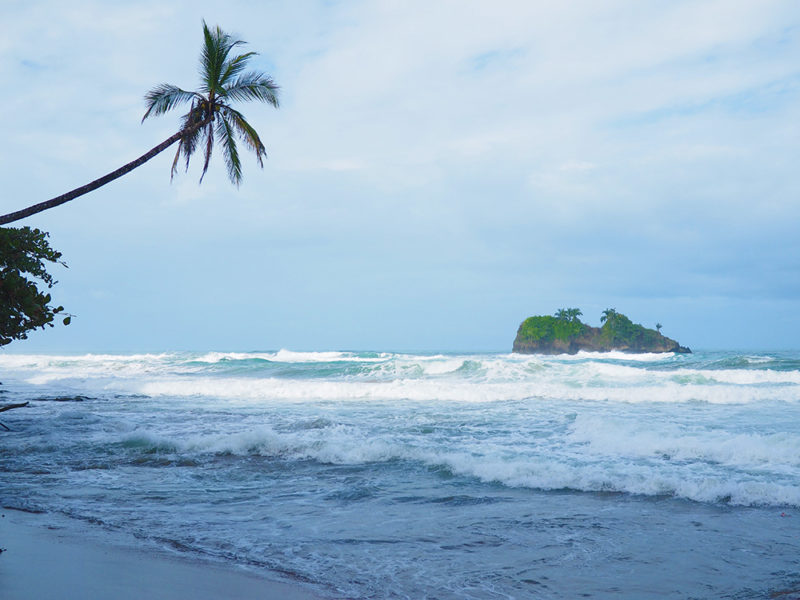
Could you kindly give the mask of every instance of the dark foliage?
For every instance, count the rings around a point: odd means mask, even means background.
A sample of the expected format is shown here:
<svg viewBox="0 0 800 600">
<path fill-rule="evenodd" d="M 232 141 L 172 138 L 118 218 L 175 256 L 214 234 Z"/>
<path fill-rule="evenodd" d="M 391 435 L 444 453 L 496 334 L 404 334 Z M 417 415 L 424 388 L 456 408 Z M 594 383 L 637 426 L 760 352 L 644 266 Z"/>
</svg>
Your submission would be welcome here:
<svg viewBox="0 0 800 600">
<path fill-rule="evenodd" d="M 28 227 L 16 228 L 8 228 L 0 227 L 0 345 L 5 345 L 14 340 L 26 339 L 29 331 L 39 328 L 52 327 L 56 315 L 64 311 L 64 307 L 51 305 L 51 296 L 46 290 L 52 288 L 56 282 L 46 270 L 44 261 L 66 265 L 61 260 L 61 253 L 51 248 L 47 240 L 48 233 Z M 70 315 L 62 319 L 65 325 L 70 323 Z"/>
</svg>

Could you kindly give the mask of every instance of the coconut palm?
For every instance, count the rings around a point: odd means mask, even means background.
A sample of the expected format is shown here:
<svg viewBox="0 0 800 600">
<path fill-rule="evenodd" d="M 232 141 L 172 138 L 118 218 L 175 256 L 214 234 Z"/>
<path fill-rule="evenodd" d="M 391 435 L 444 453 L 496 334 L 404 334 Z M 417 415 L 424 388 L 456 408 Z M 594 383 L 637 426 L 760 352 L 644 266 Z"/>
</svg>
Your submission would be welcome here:
<svg viewBox="0 0 800 600">
<path fill-rule="evenodd" d="M 610 323 L 616 320 L 617 315 L 618 315 L 617 311 L 613 308 L 609 308 L 604 310 L 600 319 L 601 323 L 608 321 Z"/>
<path fill-rule="evenodd" d="M 179 104 L 191 102 L 191 110 L 182 118 L 185 134 L 180 139 L 172 169 L 173 177 L 182 154 L 185 159 L 187 170 L 191 157 L 200 145 L 204 145 L 204 161 L 201 182 L 208 168 L 215 140 L 221 145 L 223 155 L 231 182 L 238 186 L 242 178 L 241 164 L 236 141 L 237 136 L 256 156 L 259 165 L 263 167 L 262 157 L 266 157 L 266 150 L 258 134 L 241 113 L 230 106 L 230 102 L 258 100 L 278 107 L 277 87 L 269 76 L 256 72 L 244 72 L 248 60 L 257 53 L 249 52 L 230 58 L 230 51 L 245 42 L 234 39 L 216 26 L 212 32 L 203 21 L 204 43 L 200 65 L 201 81 L 200 91 L 186 91 L 170 84 L 161 84 L 150 90 L 145 97 L 147 109 L 142 121 L 149 117 L 164 114 Z"/>
<path fill-rule="evenodd" d="M 557 319 L 571 322 L 578 320 L 578 317 L 583 314 L 581 310 L 577 308 L 569 308 L 565 309 L 561 308 L 563 309 L 558 309 L 554 315 Z"/>
<path fill-rule="evenodd" d="M 258 134 L 241 113 L 230 106 L 232 102 L 258 100 L 278 108 L 278 87 L 268 75 L 253 71 L 245 71 L 248 61 L 257 53 L 251 52 L 231 56 L 232 50 L 245 43 L 222 31 L 218 26 L 210 29 L 203 20 L 204 41 L 200 62 L 201 85 L 198 91 L 187 91 L 170 84 L 160 84 L 149 91 L 145 96 L 147 110 L 142 120 L 165 113 L 182 104 L 190 103 L 190 110 L 182 117 L 180 130 L 160 144 L 130 163 L 88 184 L 52 199 L 0 217 L 0 226 L 60 205 L 94 190 L 116 179 L 140 166 L 175 143 L 179 143 L 171 172 L 173 177 L 181 155 L 185 160 L 187 169 L 192 156 L 199 147 L 203 147 L 204 161 L 200 182 L 208 169 L 215 142 L 220 145 L 230 181 L 238 186 L 243 178 L 237 139 L 254 152 L 259 165 L 263 167 L 266 150 Z"/>
</svg>

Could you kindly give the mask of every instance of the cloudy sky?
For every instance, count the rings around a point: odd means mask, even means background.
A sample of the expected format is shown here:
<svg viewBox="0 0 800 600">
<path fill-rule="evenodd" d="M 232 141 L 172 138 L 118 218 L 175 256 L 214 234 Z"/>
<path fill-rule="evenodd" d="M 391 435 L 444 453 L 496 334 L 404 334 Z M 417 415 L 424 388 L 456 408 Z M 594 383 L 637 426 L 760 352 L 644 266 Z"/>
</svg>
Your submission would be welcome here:
<svg viewBox="0 0 800 600">
<path fill-rule="evenodd" d="M 177 131 L 179 112 L 142 123 L 144 92 L 165 81 L 190 90 L 196 86 L 202 19 L 235 34 L 259 54 L 252 66 L 271 74 L 282 87 L 280 111 L 257 103 L 240 107 L 264 139 L 270 157 L 261 171 L 251 156 L 244 156 L 245 180 L 238 190 L 229 184 L 219 157 L 199 187 L 199 163 L 170 183 L 171 150 L 123 178 L 71 203 L 18 223 L 46 229 L 70 268 L 55 267 L 54 298 L 76 316 L 72 325 L 36 333 L 5 352 L 309 349 L 509 351 L 518 325 L 526 317 L 576 305 L 594 326 L 604 308 L 614 308 L 697 349 L 800 348 L 800 4 L 797 0 L 509 1 L 323 1 L 275 2 L 3 0 L 0 6 L 0 75 L 5 83 L 0 209 L 4 214 L 75 188 L 136 157 Z"/>
</svg>

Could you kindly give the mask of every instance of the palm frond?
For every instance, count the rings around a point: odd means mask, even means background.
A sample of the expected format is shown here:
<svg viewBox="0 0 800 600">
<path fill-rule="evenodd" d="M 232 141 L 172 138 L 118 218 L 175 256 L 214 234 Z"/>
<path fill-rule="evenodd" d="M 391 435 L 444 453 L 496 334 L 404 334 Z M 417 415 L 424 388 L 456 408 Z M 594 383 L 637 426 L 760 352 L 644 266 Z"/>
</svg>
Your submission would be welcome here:
<svg viewBox="0 0 800 600">
<path fill-rule="evenodd" d="M 249 52 L 239 55 L 226 62 L 225 69 L 219 81 L 220 91 L 224 90 L 228 82 L 242 71 L 247 65 L 247 63 L 251 57 L 258 54 L 255 52 Z"/>
<path fill-rule="evenodd" d="M 211 30 L 203 20 L 204 45 L 201 52 L 200 75 L 204 85 L 204 91 L 211 95 L 216 95 L 228 55 L 235 46 L 245 43 L 240 40 L 236 40 L 216 26 Z"/>
<path fill-rule="evenodd" d="M 280 107 L 278 97 L 279 87 L 272 78 L 262 73 L 254 72 L 249 72 L 240 76 L 229 86 L 225 89 L 225 94 L 229 99 L 237 101 L 243 101 L 258 100 L 270 104 L 276 108 Z"/>
<path fill-rule="evenodd" d="M 242 169 L 238 151 L 236 144 L 233 127 L 229 121 L 229 116 L 221 114 L 216 127 L 216 133 L 222 144 L 223 148 L 223 156 L 228 173 L 229 179 L 238 187 L 242 179 Z"/>
<path fill-rule="evenodd" d="M 142 119 L 142 122 L 150 116 L 154 116 L 163 114 L 180 104 L 190 101 L 199 95 L 194 92 L 187 91 L 170 84 L 160 84 L 148 91 L 145 95 L 145 102 L 147 110 Z"/>
<path fill-rule="evenodd" d="M 224 116 L 228 118 L 232 124 L 240 139 L 244 142 L 247 147 L 255 153 L 259 166 L 263 167 L 262 155 L 265 159 L 267 156 L 266 150 L 256 130 L 249 124 L 241 113 L 229 107 L 225 106 L 220 108 Z"/>
<path fill-rule="evenodd" d="M 179 141 L 170 172 L 170 181 L 172 182 L 177 171 L 177 165 L 179 161 L 180 157 L 182 151 L 183 141 Z"/>
<path fill-rule="evenodd" d="M 192 131 L 180 140 L 178 146 L 173 162 L 171 170 L 171 175 L 170 179 L 172 180 L 177 170 L 177 165 L 180 159 L 181 155 L 183 155 L 185 160 L 185 169 L 188 171 L 190 160 L 196 149 L 198 140 L 201 134 L 201 130 L 197 129 Z"/>
<path fill-rule="evenodd" d="M 221 32 L 219 25 L 215 27 L 213 32 L 209 28 L 203 19 L 203 29 L 204 43 L 201 51 L 200 70 L 200 76 L 203 83 L 203 91 L 208 94 L 213 90 L 218 79 L 219 67 L 218 52 L 219 54 L 219 39 Z"/>
<path fill-rule="evenodd" d="M 190 112 L 183 116 L 182 121 L 182 130 L 187 132 L 180 140 L 176 154 L 174 158 L 171 173 L 171 181 L 177 171 L 177 165 L 182 154 L 185 160 L 185 167 L 188 172 L 190 160 L 196 150 L 198 141 L 202 134 L 202 128 L 198 129 L 190 129 L 191 125 L 196 123 L 197 102 L 195 103 Z"/>
<path fill-rule="evenodd" d="M 213 149 L 214 137 L 213 122 L 210 123 L 202 128 L 204 134 L 206 138 L 206 145 L 204 163 L 199 183 L 201 183 L 208 169 Z M 187 159 L 187 167 L 188 165 L 188 157 Z"/>
<path fill-rule="evenodd" d="M 195 129 L 182 140 L 183 146 L 183 153 L 185 160 L 185 170 L 188 171 L 190 160 L 196 151 L 203 134 L 203 129 Z"/>
</svg>

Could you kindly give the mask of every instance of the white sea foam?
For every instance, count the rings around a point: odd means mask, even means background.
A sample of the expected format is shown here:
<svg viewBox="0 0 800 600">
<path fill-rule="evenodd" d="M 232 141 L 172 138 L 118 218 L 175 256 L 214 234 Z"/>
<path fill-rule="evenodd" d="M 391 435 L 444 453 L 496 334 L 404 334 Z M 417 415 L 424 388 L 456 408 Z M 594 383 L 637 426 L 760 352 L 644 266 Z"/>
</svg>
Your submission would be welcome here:
<svg viewBox="0 0 800 600">
<path fill-rule="evenodd" d="M 592 352 L 580 351 L 576 355 L 572 355 L 577 359 L 614 360 L 642 362 L 659 362 L 674 357 L 674 353 L 627 353 L 618 351 L 602 352 Z"/>
<path fill-rule="evenodd" d="M 273 360 L 275 357 L 275 353 L 253 352 L 249 353 L 231 352 L 209 352 L 194 358 L 194 362 L 213 363 L 211 364 L 229 360 L 251 360 L 255 359 L 260 360 Z"/>
<path fill-rule="evenodd" d="M 659 362 L 674 357 L 675 353 L 630 353 L 618 351 L 600 352 L 580 351 L 574 354 L 543 355 L 551 359 L 555 359 L 563 361 L 607 360 L 613 360 L 639 362 Z M 532 355 L 517 353 L 513 353 L 508 356 L 515 358 L 526 358 Z"/>
<path fill-rule="evenodd" d="M 385 361 L 390 355 L 384 352 L 373 356 L 364 356 L 354 352 L 329 351 L 325 352 L 304 352 L 282 349 L 276 352 L 209 352 L 195 358 L 196 362 L 217 363 L 223 361 L 263 360 L 280 363 L 322 363 L 347 361 L 348 362 L 360 362 L 369 363 Z"/>
<path fill-rule="evenodd" d="M 351 401 L 356 400 L 392 400 L 486 402 L 521 400 L 550 401 L 572 401 L 639 403 L 672 403 L 705 402 L 715 404 L 741 404 L 772 400 L 793 403 L 800 401 L 797 388 L 791 387 L 751 387 L 739 385 L 687 385 L 668 381 L 659 385 L 615 385 L 611 382 L 593 382 L 589 380 L 506 382 L 478 382 L 461 380 L 412 378 L 377 381 L 343 380 L 298 380 L 275 378 L 225 378 L 196 377 L 188 379 L 143 379 L 117 386 L 108 384 L 103 389 L 154 396 L 194 397 L 212 397 L 221 399 L 271 402 L 275 400 L 302 401 L 310 399 Z"/>
<path fill-rule="evenodd" d="M 338 352 L 334 351 L 324 352 L 298 352 L 285 349 L 281 349 L 273 355 L 273 360 L 286 363 L 301 362 L 311 363 L 316 362 L 333 362 L 344 361 L 367 362 L 374 362 L 384 360 L 383 356 L 375 357 L 363 357 L 351 352 Z"/>
<path fill-rule="evenodd" d="M 174 355 L 168 353 L 150 354 L 94 354 L 72 355 L 40 355 L 18 354 L 6 354 L 0 353 L 0 367 L 11 370 L 15 369 L 32 370 L 45 368 L 60 369 L 70 368 L 76 365 L 85 366 L 92 366 L 98 369 L 111 369 L 119 365 L 145 365 L 160 364 L 167 360 L 173 359 Z"/>
<path fill-rule="evenodd" d="M 731 370 L 703 370 L 693 371 L 686 369 L 678 371 L 679 375 L 691 376 L 697 374 L 706 378 L 709 383 L 717 382 L 744 385 L 771 384 L 793 384 L 800 385 L 800 371 L 753 370 L 729 369 Z"/>
<path fill-rule="evenodd" d="M 70 379 L 130 379 L 159 376 L 197 374 L 202 377 L 203 364 L 216 364 L 226 361 L 242 361 L 257 359 L 278 363 L 302 363 L 332 365 L 343 362 L 364 364 L 362 378 L 380 378 L 390 380 L 437 378 L 452 376 L 454 384 L 460 381 L 475 383 L 517 383 L 526 388 L 526 395 L 539 395 L 533 388 L 539 384 L 543 387 L 560 385 L 586 388 L 639 387 L 650 396 L 648 387 L 674 384 L 694 388 L 723 384 L 737 386 L 800 385 L 800 370 L 746 369 L 701 369 L 686 367 L 663 369 L 646 368 L 653 361 L 671 362 L 661 355 L 622 355 L 619 361 L 612 360 L 614 353 L 568 357 L 545 357 L 521 355 L 477 355 L 467 356 L 439 355 L 363 355 L 345 352 L 297 352 L 281 350 L 273 353 L 209 353 L 194 355 L 188 353 L 123 355 L 48 356 L 0 354 L 0 368 L 38 384 Z M 640 361 L 644 368 L 625 362 L 632 356 Z M 258 376 L 257 365 L 252 365 L 252 376 Z M 349 372 L 347 377 L 358 378 L 357 374 Z"/>
<path fill-rule="evenodd" d="M 628 458 L 651 458 L 668 461 L 706 461 L 740 467 L 764 467 L 774 470 L 793 472 L 800 476 L 800 435 L 787 432 L 767 434 L 742 433 L 702 428 L 689 428 L 672 423 L 655 423 L 595 416 L 578 416 L 572 426 L 568 437 L 571 442 L 588 444 L 590 452 L 610 456 Z"/>
<path fill-rule="evenodd" d="M 511 486 L 548 490 L 569 489 L 591 492 L 623 492 L 647 495 L 671 495 L 703 502 L 725 502 L 742 505 L 800 505 L 800 488 L 792 484 L 789 476 L 798 477 L 797 440 L 778 435 L 759 440 L 757 436 L 723 436 L 698 443 L 699 437 L 670 460 L 661 459 L 662 467 L 656 468 L 648 461 L 640 462 L 638 458 L 651 458 L 667 449 L 681 446 L 681 440 L 675 439 L 659 444 L 656 436 L 648 437 L 641 434 L 624 443 L 611 442 L 624 428 L 610 429 L 607 434 L 572 434 L 568 445 L 560 451 L 537 452 L 534 447 L 470 441 L 463 445 L 449 443 L 442 445 L 424 439 L 367 430 L 357 426 L 333 424 L 327 427 L 286 432 L 265 425 L 238 432 L 182 436 L 170 440 L 161 435 L 136 433 L 125 436 L 126 441 L 168 451 L 262 456 L 287 460 L 312 460 L 331 464 L 354 465 L 395 460 L 416 461 L 435 467 L 445 467 L 456 474 Z M 734 471 L 721 471 L 707 463 L 721 458 L 739 466 L 769 466 L 771 470 L 742 477 Z M 776 473 L 781 465 L 793 467 L 791 472 Z M 585 422 L 577 429 L 588 430 L 593 423 Z M 582 444 L 586 437 L 592 438 L 588 447 Z M 737 445 L 750 446 L 738 450 Z M 598 450 L 606 457 L 601 460 Z"/>
<path fill-rule="evenodd" d="M 158 354 L 109 355 L 100 354 L 70 355 L 0 355 L 0 367 L 13 376 L 19 377 L 34 385 L 41 385 L 66 380 L 105 379 L 134 379 L 174 371 L 175 355 L 164 353 Z"/>
<path fill-rule="evenodd" d="M 250 366 L 248 376 L 230 376 L 224 371 L 208 373 L 203 364 L 218 364 L 226 357 L 233 361 L 248 358 L 274 359 L 279 353 L 198 355 L 172 354 L 118 356 L 108 355 L 56 356 L 0 355 L 5 380 L 17 378 L 31 385 L 52 388 L 65 387 L 83 389 L 89 394 L 122 393 L 185 397 L 217 397 L 221 399 L 256 400 L 353 399 L 487 402 L 536 398 L 545 400 L 637 403 L 648 402 L 668 403 L 705 402 L 717 404 L 751 403 L 772 400 L 794 403 L 800 401 L 800 371 L 761 369 L 654 369 L 604 360 L 565 361 L 544 357 L 518 357 L 514 355 L 433 356 L 391 355 L 352 356 L 348 353 L 291 353 L 284 360 L 317 364 L 328 368 L 342 361 L 355 365 L 363 363 L 359 371 L 350 370 L 320 378 L 275 377 L 258 371 L 258 365 Z"/>
</svg>

